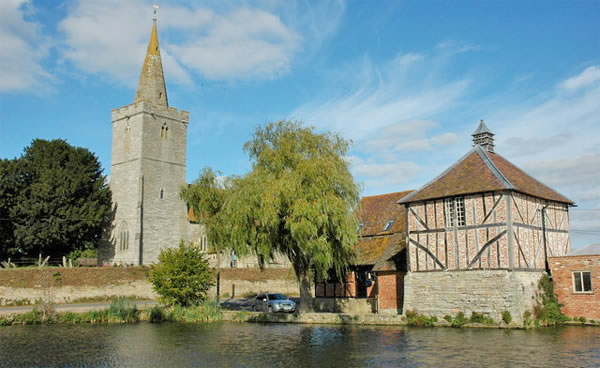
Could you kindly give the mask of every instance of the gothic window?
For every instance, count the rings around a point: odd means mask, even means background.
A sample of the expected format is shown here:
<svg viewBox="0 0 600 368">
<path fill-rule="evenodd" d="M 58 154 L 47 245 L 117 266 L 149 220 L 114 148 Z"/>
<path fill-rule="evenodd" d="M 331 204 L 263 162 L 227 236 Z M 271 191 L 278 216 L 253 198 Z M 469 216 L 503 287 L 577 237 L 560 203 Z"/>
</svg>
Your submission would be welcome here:
<svg viewBox="0 0 600 368">
<path fill-rule="evenodd" d="M 589 272 L 577 271 L 573 272 L 573 276 L 574 290 L 575 293 L 587 293 L 592 292 L 592 286 L 591 273 Z"/>
<path fill-rule="evenodd" d="M 199 240 L 199 244 L 201 252 L 202 251 L 207 251 L 207 238 L 205 234 L 202 234 Z"/>
<path fill-rule="evenodd" d="M 166 121 L 161 128 L 161 138 L 166 140 L 168 137 L 168 127 L 166 123 Z"/>
<path fill-rule="evenodd" d="M 463 226 L 466 224 L 465 217 L 465 212 L 464 197 L 456 197 L 454 198 L 448 198 L 444 200 L 445 210 L 445 215 L 446 227 Z"/>
<path fill-rule="evenodd" d="M 118 248 L 121 252 L 122 251 L 128 250 L 129 246 L 129 234 L 127 225 L 126 221 L 122 221 L 119 227 L 118 238 Z"/>
</svg>

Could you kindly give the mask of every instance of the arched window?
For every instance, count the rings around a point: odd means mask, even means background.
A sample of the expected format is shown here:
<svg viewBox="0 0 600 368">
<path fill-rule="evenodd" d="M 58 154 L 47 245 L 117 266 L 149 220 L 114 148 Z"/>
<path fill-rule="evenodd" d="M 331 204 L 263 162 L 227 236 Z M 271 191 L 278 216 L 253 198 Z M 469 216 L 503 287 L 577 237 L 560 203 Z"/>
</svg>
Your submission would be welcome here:
<svg viewBox="0 0 600 368">
<path fill-rule="evenodd" d="M 168 140 L 168 127 L 166 123 L 167 122 L 164 122 L 162 127 L 161 128 L 161 138 L 166 140 L 167 138 Z"/>
<path fill-rule="evenodd" d="M 159 194 L 159 199 L 161 199 L 161 201 L 164 197 L 164 190 L 161 186 Z"/>
<path fill-rule="evenodd" d="M 123 251 L 128 250 L 129 246 L 129 233 L 127 224 L 125 220 L 123 220 L 119 226 L 118 237 L 118 249 L 119 251 Z"/>
</svg>

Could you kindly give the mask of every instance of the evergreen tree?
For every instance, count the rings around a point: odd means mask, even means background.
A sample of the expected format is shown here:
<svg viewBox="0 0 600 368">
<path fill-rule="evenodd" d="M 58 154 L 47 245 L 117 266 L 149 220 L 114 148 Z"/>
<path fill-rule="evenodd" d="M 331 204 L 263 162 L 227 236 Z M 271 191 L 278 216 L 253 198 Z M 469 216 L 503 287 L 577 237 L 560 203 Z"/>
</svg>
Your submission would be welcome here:
<svg viewBox="0 0 600 368">
<path fill-rule="evenodd" d="M 63 140 L 48 140 L 35 139 L 21 157 L 2 164 L 0 179 L 0 190 L 15 196 L 1 202 L 3 215 L 7 213 L 11 223 L 1 228 L 8 234 L 12 231 L 13 246 L 5 244 L 3 251 L 5 255 L 33 257 L 40 253 L 54 257 L 59 257 L 77 249 L 87 249 L 96 247 L 111 220 L 111 194 L 107 185 L 99 162 L 93 153 L 84 148 L 74 147 Z"/>
</svg>

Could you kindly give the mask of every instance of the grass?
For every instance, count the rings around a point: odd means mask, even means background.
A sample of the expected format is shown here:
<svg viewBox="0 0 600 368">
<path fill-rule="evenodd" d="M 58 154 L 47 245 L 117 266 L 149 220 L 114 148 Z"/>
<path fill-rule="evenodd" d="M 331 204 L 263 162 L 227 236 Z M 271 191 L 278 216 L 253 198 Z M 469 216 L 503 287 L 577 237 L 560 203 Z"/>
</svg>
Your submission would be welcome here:
<svg viewBox="0 0 600 368">
<path fill-rule="evenodd" d="M 136 323 L 140 321 L 147 321 L 154 323 L 169 321 L 178 322 L 213 322 L 222 320 L 222 312 L 220 307 L 217 303 L 210 301 L 205 301 L 196 306 L 185 307 L 177 306 L 167 307 L 155 306 L 148 310 L 142 311 L 138 310 L 134 300 L 126 298 L 115 298 L 107 309 L 95 310 L 78 313 L 69 312 L 59 313 L 45 313 L 36 307 L 26 313 L 4 316 L 0 316 L 0 326 L 17 325 L 30 325 L 46 323 L 71 324 L 88 323 Z"/>
<path fill-rule="evenodd" d="M 433 327 L 438 320 L 437 317 L 433 316 L 429 317 L 419 313 L 413 310 L 409 310 L 405 313 L 407 324 L 410 326 Z"/>
</svg>

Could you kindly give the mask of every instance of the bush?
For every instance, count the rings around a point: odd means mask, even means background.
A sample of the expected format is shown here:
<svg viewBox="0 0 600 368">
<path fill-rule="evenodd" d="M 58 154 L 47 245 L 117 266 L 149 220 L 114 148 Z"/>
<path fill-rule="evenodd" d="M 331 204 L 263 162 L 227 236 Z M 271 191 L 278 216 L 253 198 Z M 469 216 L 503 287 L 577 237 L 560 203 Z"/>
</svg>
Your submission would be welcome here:
<svg viewBox="0 0 600 368">
<path fill-rule="evenodd" d="M 173 248 L 163 249 L 158 257 L 159 263 L 153 266 L 150 275 L 150 280 L 153 285 L 155 291 L 160 295 L 163 302 L 169 305 L 179 305 L 184 306 L 193 305 L 197 305 L 205 299 L 207 291 L 215 284 L 215 277 L 207 262 L 197 246 L 193 244 L 187 244 L 182 241 L 177 248 Z"/>
<path fill-rule="evenodd" d="M 407 324 L 410 326 L 433 327 L 438 320 L 436 316 L 428 317 L 417 312 L 413 310 L 406 311 L 406 316 Z"/>
<path fill-rule="evenodd" d="M 553 325 L 562 323 L 566 321 L 566 316 L 563 315 L 561 311 L 561 307 L 554 293 L 553 285 L 548 275 L 544 275 L 540 280 L 538 286 L 542 293 L 542 304 L 535 308 L 536 314 L 536 322 L 540 322 L 549 325 Z"/>
<path fill-rule="evenodd" d="M 471 319 L 470 317 L 470 322 L 475 323 L 477 323 L 489 325 L 494 324 L 494 321 L 490 318 L 486 316 L 482 313 L 472 312 Z"/>
<path fill-rule="evenodd" d="M 463 327 L 468 321 L 465 316 L 463 312 L 459 312 L 456 316 L 452 321 L 452 323 L 451 321 L 452 327 Z"/>
<path fill-rule="evenodd" d="M 508 311 L 504 311 L 502 314 L 502 319 L 506 324 L 510 324 L 512 320 L 512 316 L 510 312 Z"/>
</svg>

